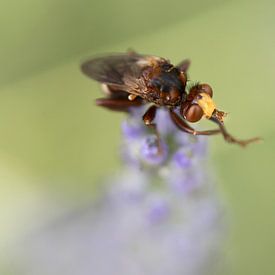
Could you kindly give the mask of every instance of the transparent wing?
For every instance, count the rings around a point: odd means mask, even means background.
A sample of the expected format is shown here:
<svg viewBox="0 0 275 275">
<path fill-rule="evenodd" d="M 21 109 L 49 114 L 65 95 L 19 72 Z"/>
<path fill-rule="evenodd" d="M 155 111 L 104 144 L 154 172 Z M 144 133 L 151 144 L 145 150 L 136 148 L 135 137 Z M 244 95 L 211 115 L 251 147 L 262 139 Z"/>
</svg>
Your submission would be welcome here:
<svg viewBox="0 0 275 275">
<path fill-rule="evenodd" d="M 81 67 L 83 73 L 96 81 L 108 84 L 124 84 L 123 78 L 127 75 L 138 78 L 140 75 L 143 67 L 139 65 L 139 61 L 146 57 L 136 54 L 119 54 L 117 55 L 111 55 L 92 59 L 83 63 Z"/>
<path fill-rule="evenodd" d="M 136 53 L 126 53 L 124 54 L 119 54 L 100 57 L 95 58 L 90 60 L 83 63 L 81 67 L 82 72 L 89 77 L 99 82 L 109 85 L 115 86 L 120 89 L 131 92 L 135 92 L 136 94 L 140 94 L 144 84 L 140 76 L 145 68 L 151 66 L 155 65 L 159 62 L 163 62 L 164 59 L 157 57 L 146 55 L 140 55 Z"/>
</svg>

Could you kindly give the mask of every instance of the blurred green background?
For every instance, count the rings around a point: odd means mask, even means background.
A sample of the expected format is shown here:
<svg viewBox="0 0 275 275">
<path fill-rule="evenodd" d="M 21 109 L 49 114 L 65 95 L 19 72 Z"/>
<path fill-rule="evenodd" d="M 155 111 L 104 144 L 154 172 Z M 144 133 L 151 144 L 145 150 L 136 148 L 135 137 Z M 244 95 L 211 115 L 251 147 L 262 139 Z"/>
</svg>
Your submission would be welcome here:
<svg viewBox="0 0 275 275">
<path fill-rule="evenodd" d="M 275 94 L 274 84 L 275 66 L 275 2 L 270 0 L 256 1 L 218 1 L 214 0 L 178 1 L 140 1 L 46 0 L 28 0 L 24 1 L 2 1 L 0 13 L 0 33 L 1 37 L 0 58 L 0 202 L 0 257 L 4 255 L 11 244 L 31 229 L 74 206 L 87 202 L 97 195 L 102 180 L 119 166 L 118 151 L 120 136 L 120 123 L 124 116 L 96 108 L 93 101 L 101 94 L 98 85 L 82 75 L 78 65 L 90 55 L 107 52 L 122 52 L 129 48 L 145 53 L 150 53 L 168 58 L 175 63 L 188 56 L 192 61 L 190 75 L 192 79 L 210 83 L 214 87 L 215 99 L 220 108 L 229 112 L 226 123 L 231 132 L 240 137 L 262 136 L 265 140 L 260 144 L 255 144 L 244 150 L 236 146 L 226 144 L 221 137 L 211 138 L 212 161 L 217 172 L 219 185 L 232 211 L 231 234 L 227 250 L 230 269 L 227 273 L 236 275 L 249 274 L 274 274 L 275 228 L 274 206 L 275 202 L 275 110 L 274 106 Z"/>
</svg>

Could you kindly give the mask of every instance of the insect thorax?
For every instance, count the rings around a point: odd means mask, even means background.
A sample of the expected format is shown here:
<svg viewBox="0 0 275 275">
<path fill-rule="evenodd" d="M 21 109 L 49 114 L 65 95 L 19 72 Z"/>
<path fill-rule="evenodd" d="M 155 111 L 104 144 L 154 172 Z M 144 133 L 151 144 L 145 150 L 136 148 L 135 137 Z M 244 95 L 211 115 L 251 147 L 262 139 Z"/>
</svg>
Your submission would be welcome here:
<svg viewBox="0 0 275 275">
<path fill-rule="evenodd" d="M 182 100 L 182 98 L 185 94 L 185 85 L 180 78 L 180 73 L 177 68 L 173 67 L 172 65 L 168 65 L 168 66 L 156 74 L 151 77 L 148 81 L 148 92 L 146 98 L 148 101 L 153 102 L 158 105 L 162 105 L 175 106 L 179 105 Z"/>
</svg>

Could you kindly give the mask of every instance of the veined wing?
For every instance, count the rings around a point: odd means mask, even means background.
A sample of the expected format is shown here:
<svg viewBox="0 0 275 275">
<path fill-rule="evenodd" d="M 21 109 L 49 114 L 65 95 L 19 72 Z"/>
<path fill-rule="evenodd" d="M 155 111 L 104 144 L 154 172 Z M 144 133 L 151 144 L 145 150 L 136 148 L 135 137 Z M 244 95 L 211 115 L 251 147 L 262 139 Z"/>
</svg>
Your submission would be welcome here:
<svg viewBox="0 0 275 275">
<path fill-rule="evenodd" d="M 82 72 L 89 77 L 99 82 L 116 87 L 121 90 L 140 95 L 145 88 L 145 84 L 141 76 L 144 69 L 148 67 L 155 67 L 159 64 L 165 62 L 165 59 L 153 56 L 147 55 L 141 55 L 134 53 L 126 53 L 122 54 L 110 55 L 92 59 L 83 63 L 81 67 Z"/>
</svg>

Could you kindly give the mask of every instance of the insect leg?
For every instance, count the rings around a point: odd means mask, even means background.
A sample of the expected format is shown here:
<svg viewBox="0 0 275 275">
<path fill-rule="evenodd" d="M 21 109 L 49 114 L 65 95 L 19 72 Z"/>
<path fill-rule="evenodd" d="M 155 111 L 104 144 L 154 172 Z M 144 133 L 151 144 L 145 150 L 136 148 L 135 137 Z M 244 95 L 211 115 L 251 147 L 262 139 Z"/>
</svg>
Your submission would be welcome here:
<svg viewBox="0 0 275 275">
<path fill-rule="evenodd" d="M 170 115 L 172 120 L 179 129 L 187 133 L 194 135 L 214 135 L 220 133 L 221 133 L 221 129 L 208 130 L 202 131 L 198 131 L 194 129 L 184 120 L 176 113 L 171 109 L 170 110 Z"/>
<path fill-rule="evenodd" d="M 259 141 L 262 139 L 258 137 L 257 137 L 245 140 L 240 140 L 235 138 L 227 132 L 227 131 L 223 123 L 215 117 L 212 116 L 210 119 L 212 121 L 216 123 L 220 128 L 222 134 L 225 140 L 230 143 L 234 143 L 238 144 L 243 147 L 244 147 L 250 143 Z"/>
<path fill-rule="evenodd" d="M 152 123 L 156 115 L 157 107 L 154 105 L 153 105 L 149 107 L 143 116 L 143 120 L 145 124 L 145 125 L 149 126 L 156 125 Z"/>
<path fill-rule="evenodd" d="M 162 152 L 161 144 L 160 140 L 160 135 L 157 129 L 157 126 L 153 121 L 156 115 L 157 107 L 154 105 L 152 105 L 145 113 L 143 116 L 143 120 L 146 126 L 147 126 L 153 129 L 155 133 L 157 138 L 157 142 L 159 154 L 163 153 Z"/>
<path fill-rule="evenodd" d="M 182 61 L 176 66 L 181 72 L 187 72 L 188 69 L 191 63 L 192 62 L 188 59 L 186 59 Z"/>
<path fill-rule="evenodd" d="M 128 100 L 128 98 L 98 98 L 100 99 L 96 99 L 96 105 L 104 107 L 114 111 L 121 111 L 128 112 L 128 111 L 130 107 L 137 107 L 142 105 L 143 103 L 142 99 L 138 98 L 132 101 Z"/>
</svg>

